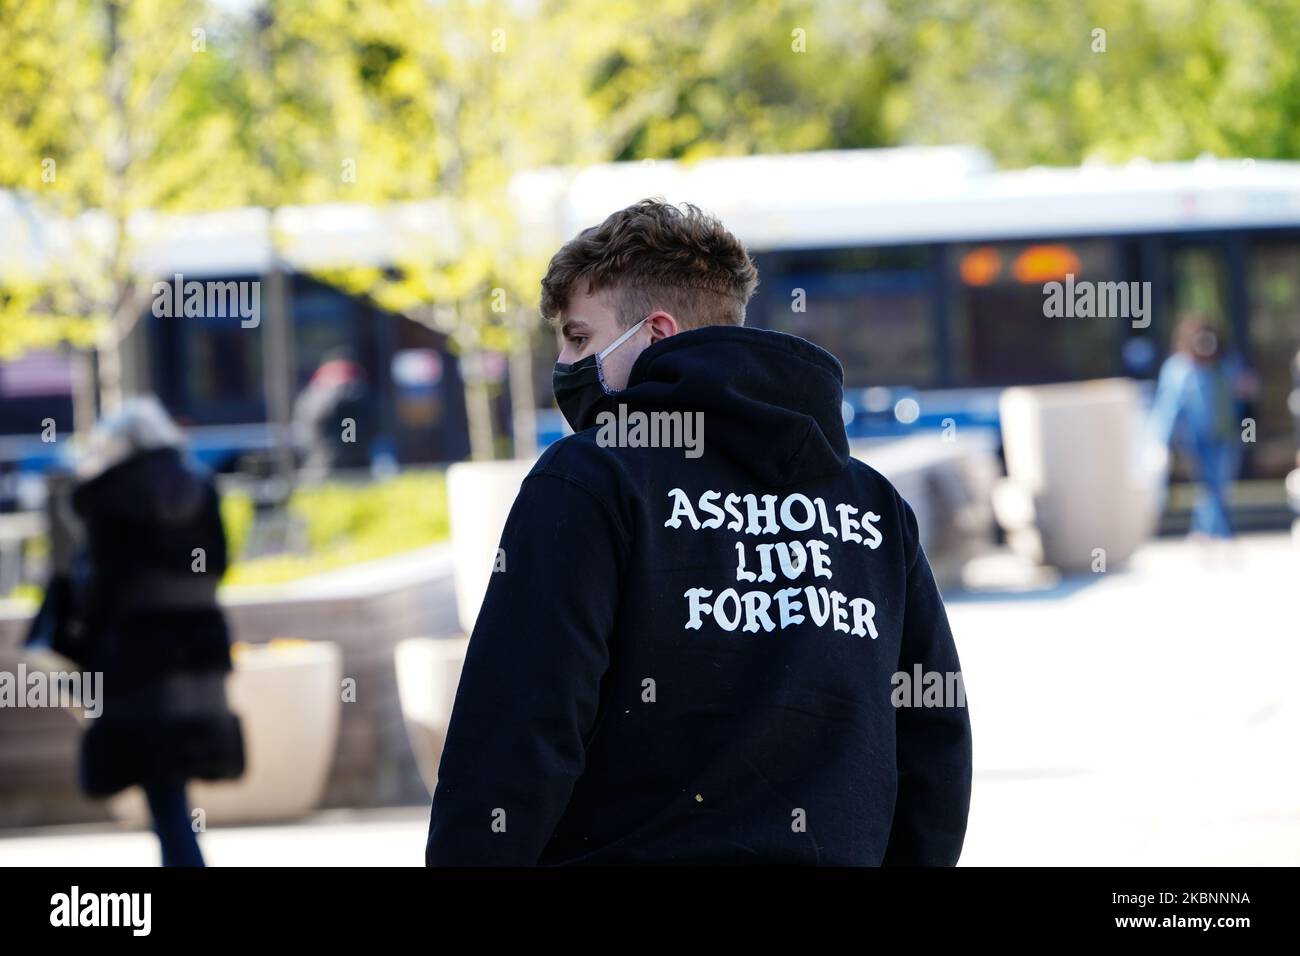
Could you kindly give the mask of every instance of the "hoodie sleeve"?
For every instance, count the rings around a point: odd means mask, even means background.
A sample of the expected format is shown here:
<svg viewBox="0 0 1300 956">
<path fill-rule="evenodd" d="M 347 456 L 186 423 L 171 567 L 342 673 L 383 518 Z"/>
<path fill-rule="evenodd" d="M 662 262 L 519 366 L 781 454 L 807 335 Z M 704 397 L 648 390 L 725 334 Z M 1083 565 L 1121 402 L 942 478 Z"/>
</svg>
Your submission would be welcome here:
<svg viewBox="0 0 1300 956">
<path fill-rule="evenodd" d="M 972 770 L 972 737 L 968 711 L 963 698 L 960 706 L 924 707 L 900 707 L 895 710 L 898 786 L 894 816 L 883 865 L 953 866 L 958 861 L 964 840 L 970 801 Z M 904 533 L 910 553 L 899 670 L 911 674 L 918 663 L 923 672 L 960 673 L 960 664 L 942 600 L 920 542 L 916 517 L 910 506 L 899 497 L 904 517 Z"/>
<path fill-rule="evenodd" d="M 524 481 L 503 531 L 498 567 L 492 575 L 469 645 L 453 708 L 433 799 L 425 865 L 535 865 L 562 815 L 581 771 L 597 712 L 601 679 L 609 663 L 608 640 L 614 625 L 626 542 L 607 507 L 574 478 L 557 473 L 535 472 Z"/>
</svg>

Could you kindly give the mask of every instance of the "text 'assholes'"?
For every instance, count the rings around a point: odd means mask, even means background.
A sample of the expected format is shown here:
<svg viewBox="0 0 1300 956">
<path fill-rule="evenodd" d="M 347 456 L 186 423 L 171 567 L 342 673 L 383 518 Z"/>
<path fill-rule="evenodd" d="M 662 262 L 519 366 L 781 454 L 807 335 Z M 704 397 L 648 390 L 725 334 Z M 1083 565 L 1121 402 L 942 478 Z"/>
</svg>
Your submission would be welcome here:
<svg viewBox="0 0 1300 956">
<path fill-rule="evenodd" d="M 723 529 L 748 535 L 779 534 L 782 530 L 817 535 L 806 539 L 755 544 L 752 560 L 743 539 L 736 542 L 736 581 L 768 584 L 778 580 L 778 573 L 791 582 L 810 572 L 814 578 L 833 579 L 829 548 L 823 537 L 861 544 L 874 551 L 880 547 L 884 537 L 876 524 L 882 516 L 842 502 L 831 507 L 821 498 L 796 493 L 785 496 L 703 492 L 695 504 L 681 488 L 671 489 L 672 511 L 664 526 L 679 530 L 688 525 L 694 531 Z M 878 638 L 875 603 L 865 597 L 854 597 L 814 583 L 803 587 L 788 587 L 776 590 L 726 588 L 715 596 L 713 590 L 696 586 L 683 592 L 687 603 L 687 630 L 700 629 L 707 617 L 724 631 L 769 632 L 811 621 L 813 625 L 860 637 Z"/>
</svg>

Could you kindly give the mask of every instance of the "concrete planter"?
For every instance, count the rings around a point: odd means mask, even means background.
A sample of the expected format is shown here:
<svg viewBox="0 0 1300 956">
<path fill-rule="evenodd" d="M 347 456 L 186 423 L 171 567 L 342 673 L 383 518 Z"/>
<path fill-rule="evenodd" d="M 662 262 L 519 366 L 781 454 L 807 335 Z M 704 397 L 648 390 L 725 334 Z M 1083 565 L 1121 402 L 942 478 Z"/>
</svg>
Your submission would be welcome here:
<svg viewBox="0 0 1300 956">
<path fill-rule="evenodd" d="M 533 466 L 534 460 L 456 463 L 447 470 L 447 487 L 451 526 L 452 567 L 460 636 L 441 639 L 417 637 L 402 641 L 394 648 L 394 664 L 403 720 L 420 775 L 431 795 L 436 785 L 438 768 L 468 642 L 498 557 L 497 551 L 508 515 L 523 481 Z"/>
<path fill-rule="evenodd" d="M 853 454 L 883 474 L 915 511 L 922 545 L 935 577 L 941 587 L 958 586 L 965 563 L 993 547 L 994 519 L 990 503 L 991 489 L 1000 476 L 992 435 L 972 429 L 958 440 L 948 441 L 933 435 L 920 435 L 857 447 Z"/>
<path fill-rule="evenodd" d="M 1107 568 L 1122 564 L 1155 529 L 1164 483 L 1164 458 L 1146 440 L 1144 403 L 1137 385 L 1129 380 L 1117 379 L 1068 384 L 1010 388 L 1001 395 L 1000 414 L 1008 477 L 995 488 L 994 509 L 1013 549 L 1030 559 L 1068 572 L 1093 570 L 1103 552 Z"/>
<path fill-rule="evenodd" d="M 235 669 L 227 679 L 227 693 L 231 708 L 240 716 L 245 740 L 246 771 L 242 779 L 226 782 L 191 782 L 188 789 L 191 807 L 205 810 L 207 825 L 297 819 L 311 813 L 320 803 L 336 749 L 341 703 L 341 655 L 337 645 L 321 642 L 276 643 L 236 648 Z M 120 821 L 143 825 L 149 820 L 142 792 L 133 788 L 109 800 L 110 814 Z"/>
<path fill-rule="evenodd" d="M 1298 516 L 1292 521 L 1292 541 L 1300 547 L 1300 468 L 1290 472 L 1285 480 L 1285 485 L 1288 503 L 1293 513 Z"/>
<path fill-rule="evenodd" d="M 428 797 L 401 711 L 394 664 L 395 646 L 416 634 L 437 638 L 458 634 L 450 543 L 444 543 L 283 584 L 224 588 L 220 597 L 234 636 L 242 645 L 261 646 L 285 634 L 338 648 L 343 675 L 356 681 L 357 699 L 338 708 L 338 734 L 324 726 L 311 732 L 328 734 L 322 745 L 329 753 L 327 780 L 320 808 L 388 807 L 419 804 Z M 112 819 L 107 801 L 85 798 L 76 785 L 82 725 L 70 713 L 48 709 L 5 711 L 0 721 L 0 826 L 11 827 L 106 821 Z M 20 646 L 35 607 L 26 603 L 0 601 L 0 667 L 12 670 L 23 656 Z M 339 700 L 339 682 L 333 679 L 330 701 Z"/>
<path fill-rule="evenodd" d="M 409 740 L 423 780 L 431 795 L 436 785 L 438 769 L 469 639 L 462 637 L 441 639 L 414 638 L 403 641 L 395 648 L 395 663 L 400 702 Z"/>
<path fill-rule="evenodd" d="M 501 461 L 457 463 L 447 470 L 447 486 L 458 619 L 464 634 L 471 634 L 492 573 L 499 543 L 509 512 L 524 479 L 533 466 L 534 460 Z"/>
</svg>

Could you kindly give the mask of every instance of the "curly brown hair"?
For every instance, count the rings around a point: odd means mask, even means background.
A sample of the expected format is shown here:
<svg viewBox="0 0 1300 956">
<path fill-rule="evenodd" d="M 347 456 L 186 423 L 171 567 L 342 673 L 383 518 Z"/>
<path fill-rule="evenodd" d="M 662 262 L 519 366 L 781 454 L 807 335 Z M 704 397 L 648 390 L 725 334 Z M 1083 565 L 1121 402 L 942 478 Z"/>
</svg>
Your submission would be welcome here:
<svg viewBox="0 0 1300 956">
<path fill-rule="evenodd" d="M 655 310 L 667 311 L 683 330 L 712 325 L 743 325 L 747 303 L 757 285 L 758 271 L 742 243 L 715 219 L 688 202 L 680 208 L 658 198 L 647 198 L 610 215 L 599 225 L 585 229 L 554 254 L 542 283 L 541 314 L 558 327 L 572 291 L 585 279 L 588 295 L 605 288 L 611 291 L 618 321 L 626 328 Z"/>
</svg>

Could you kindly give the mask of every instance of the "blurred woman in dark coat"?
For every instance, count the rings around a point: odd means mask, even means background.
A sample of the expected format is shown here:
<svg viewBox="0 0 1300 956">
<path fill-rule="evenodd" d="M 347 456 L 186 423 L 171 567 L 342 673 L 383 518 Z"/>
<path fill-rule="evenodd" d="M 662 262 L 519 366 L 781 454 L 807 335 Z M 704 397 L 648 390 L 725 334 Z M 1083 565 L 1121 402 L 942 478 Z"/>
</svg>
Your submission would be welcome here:
<svg viewBox="0 0 1300 956">
<path fill-rule="evenodd" d="M 80 782 L 87 795 L 104 798 L 134 784 L 143 787 L 161 845 L 163 866 L 203 866 L 184 788 L 188 779 L 227 779 L 243 775 L 244 753 L 239 721 L 226 705 L 224 679 L 232 667 L 227 625 L 215 594 L 228 562 L 216 486 L 182 454 L 182 434 L 154 399 L 137 397 L 126 402 L 121 413 L 97 426 L 71 503 L 85 530 L 84 547 L 74 567 L 73 604 L 83 638 L 85 667 L 103 673 L 103 711 L 86 732 L 81 749 Z"/>
</svg>

